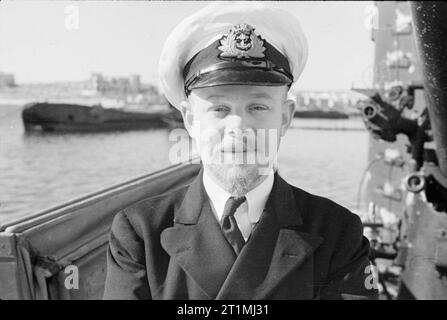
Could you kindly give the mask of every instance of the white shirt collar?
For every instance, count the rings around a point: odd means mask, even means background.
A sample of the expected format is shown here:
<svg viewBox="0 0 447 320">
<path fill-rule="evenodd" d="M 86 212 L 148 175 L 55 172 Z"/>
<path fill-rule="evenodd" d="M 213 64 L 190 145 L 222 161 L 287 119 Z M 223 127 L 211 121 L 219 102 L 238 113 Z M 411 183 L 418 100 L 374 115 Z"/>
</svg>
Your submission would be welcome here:
<svg viewBox="0 0 447 320">
<path fill-rule="evenodd" d="M 274 175 L 272 170 L 272 174 L 268 175 L 266 179 L 262 183 L 252 190 L 251 190 L 245 195 L 248 205 L 248 215 L 251 223 L 258 223 L 273 186 L 274 180 Z M 204 169 L 203 178 L 204 187 L 211 202 L 216 212 L 217 217 L 219 222 L 222 217 L 225 205 L 231 194 L 222 188 L 211 178 L 206 169 Z"/>
</svg>

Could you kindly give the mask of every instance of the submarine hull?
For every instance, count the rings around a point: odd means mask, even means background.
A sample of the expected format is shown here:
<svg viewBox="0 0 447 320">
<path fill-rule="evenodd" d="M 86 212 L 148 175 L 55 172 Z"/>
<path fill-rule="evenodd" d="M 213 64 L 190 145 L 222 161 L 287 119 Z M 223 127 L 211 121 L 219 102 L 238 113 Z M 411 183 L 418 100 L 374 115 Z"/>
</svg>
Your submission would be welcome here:
<svg viewBox="0 0 447 320">
<path fill-rule="evenodd" d="M 102 108 L 101 106 L 95 106 L 91 107 L 87 106 L 72 104 L 39 103 L 26 104 L 22 112 L 22 118 L 26 132 L 76 132 L 80 133 L 85 132 L 97 132 L 137 130 L 166 127 L 167 125 L 163 119 L 167 114 L 160 112 L 131 112 L 123 110 Z"/>
</svg>

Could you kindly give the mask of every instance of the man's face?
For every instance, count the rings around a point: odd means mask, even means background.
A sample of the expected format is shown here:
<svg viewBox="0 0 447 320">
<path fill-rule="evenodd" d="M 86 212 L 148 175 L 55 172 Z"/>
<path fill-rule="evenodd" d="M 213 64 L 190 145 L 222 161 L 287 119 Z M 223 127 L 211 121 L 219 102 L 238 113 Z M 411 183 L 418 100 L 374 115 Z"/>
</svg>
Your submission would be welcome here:
<svg viewBox="0 0 447 320">
<path fill-rule="evenodd" d="M 293 100 L 287 100 L 287 87 L 248 86 L 244 85 L 227 85 L 192 90 L 189 100 L 181 105 L 186 127 L 191 135 L 195 140 L 203 162 L 211 174 L 225 189 L 234 194 L 244 194 L 256 186 L 268 172 L 267 167 L 275 159 L 281 137 L 284 135 L 291 122 L 295 106 Z"/>
</svg>

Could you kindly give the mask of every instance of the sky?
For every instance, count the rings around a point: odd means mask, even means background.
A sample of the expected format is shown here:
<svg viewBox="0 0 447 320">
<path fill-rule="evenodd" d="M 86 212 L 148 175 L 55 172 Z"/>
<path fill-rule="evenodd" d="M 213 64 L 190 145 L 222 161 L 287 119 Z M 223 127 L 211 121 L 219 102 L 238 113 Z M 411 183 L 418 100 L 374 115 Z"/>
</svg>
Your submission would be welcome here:
<svg viewBox="0 0 447 320">
<path fill-rule="evenodd" d="M 158 61 L 164 41 L 172 29 L 183 19 L 208 4 L 206 1 L 38 1 L 0 1 L 0 72 L 14 73 L 17 83 L 69 81 L 78 81 L 87 80 L 92 72 L 100 72 L 107 76 L 119 77 L 140 74 L 144 82 L 157 83 L 157 69 Z M 303 90 L 347 90 L 354 86 L 368 87 L 371 82 L 374 49 L 368 24 L 372 3 L 362 1 L 336 2 L 301 1 L 276 3 L 298 17 L 309 44 L 309 56 L 307 64 L 297 86 Z"/>
</svg>

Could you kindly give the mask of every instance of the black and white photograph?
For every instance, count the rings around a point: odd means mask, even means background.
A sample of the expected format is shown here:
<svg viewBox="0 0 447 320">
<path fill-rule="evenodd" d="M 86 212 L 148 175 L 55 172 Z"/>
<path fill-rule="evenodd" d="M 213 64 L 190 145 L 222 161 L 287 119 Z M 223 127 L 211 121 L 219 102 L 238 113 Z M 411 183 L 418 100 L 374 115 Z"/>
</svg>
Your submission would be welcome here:
<svg viewBox="0 0 447 320">
<path fill-rule="evenodd" d="M 16 1 L 0 1 L 0 300 L 174 300 L 170 314 L 203 318 L 244 316 L 269 318 L 278 311 L 272 300 L 447 300 L 447 3 L 433 1 Z M 197 301 L 222 300 L 212 304 Z"/>
</svg>

